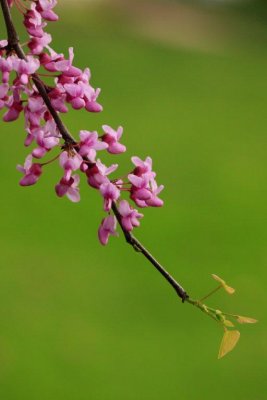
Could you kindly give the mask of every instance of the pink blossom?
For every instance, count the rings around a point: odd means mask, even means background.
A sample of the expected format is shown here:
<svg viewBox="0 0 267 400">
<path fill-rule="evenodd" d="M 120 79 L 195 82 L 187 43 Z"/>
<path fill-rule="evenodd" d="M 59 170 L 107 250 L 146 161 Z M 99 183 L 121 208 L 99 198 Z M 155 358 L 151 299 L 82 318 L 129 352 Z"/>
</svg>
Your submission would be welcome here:
<svg viewBox="0 0 267 400">
<path fill-rule="evenodd" d="M 32 135 L 32 130 L 40 127 L 41 121 L 41 120 L 44 116 L 45 111 L 47 110 L 46 105 L 45 107 L 42 97 L 34 93 L 29 96 L 27 105 L 24 109 L 25 119 L 27 129 L 29 134 Z"/>
<path fill-rule="evenodd" d="M 151 198 L 151 194 L 149 186 L 149 176 L 145 175 L 141 177 L 131 174 L 129 174 L 128 177 L 129 181 L 132 183 L 131 194 L 130 196 L 133 201 L 140 207 L 145 207 L 147 206 L 146 201 L 150 199 Z"/>
<path fill-rule="evenodd" d="M 81 130 L 83 131 L 80 131 L 80 140 L 81 138 L 79 154 L 83 157 L 87 157 L 91 162 L 95 162 L 96 151 L 105 149 L 108 147 L 107 144 L 102 142 L 98 140 L 98 135 L 96 131 L 90 132 L 85 130 Z"/>
<path fill-rule="evenodd" d="M 152 171 L 152 161 L 151 157 L 148 157 L 144 160 L 146 161 L 141 160 L 139 157 L 135 156 L 131 158 L 131 159 L 133 163 L 136 167 L 134 170 L 133 174 L 139 176 L 140 176 L 144 174 L 150 174 Z"/>
<path fill-rule="evenodd" d="M 71 152 L 63 151 L 59 157 L 60 165 L 65 171 L 64 178 L 67 180 L 69 180 L 71 176 L 72 171 L 78 170 L 83 160 L 81 156 L 80 155 L 76 153 L 72 154 L 69 153 Z"/>
<path fill-rule="evenodd" d="M 52 41 L 52 38 L 50 34 L 44 33 L 45 34 L 41 37 L 32 37 L 28 44 L 28 46 L 30 49 L 32 53 L 32 54 L 37 55 L 41 53 L 42 53 L 43 49 Z"/>
<path fill-rule="evenodd" d="M 10 122 L 14 121 L 18 118 L 20 114 L 23 109 L 22 103 L 19 99 L 19 98 L 14 91 L 14 95 L 10 97 L 10 101 L 5 105 L 8 107 L 8 111 L 4 114 L 3 119 L 6 122 Z"/>
<path fill-rule="evenodd" d="M 50 150 L 54 147 L 58 145 L 60 140 L 61 135 L 58 134 L 56 126 L 53 120 L 49 120 L 43 128 L 37 129 L 36 134 L 35 132 L 36 138 L 36 142 L 39 146 L 37 148 L 33 150 L 32 155 L 36 158 L 41 158 Z"/>
<path fill-rule="evenodd" d="M 70 103 L 71 104 L 73 108 L 78 110 L 84 108 L 85 106 L 85 102 L 83 98 L 83 90 L 81 86 L 81 85 L 76 84 L 72 83 L 69 83 L 64 85 L 64 89 L 65 89 L 67 94 L 66 101 Z"/>
<path fill-rule="evenodd" d="M 46 109 L 45 105 L 44 107 L 44 102 L 41 96 L 37 94 L 34 93 L 33 95 L 29 96 L 28 101 L 28 108 L 30 112 L 34 113 L 41 112 L 43 113 Z"/>
<path fill-rule="evenodd" d="M 6 83 L 2 83 L 4 84 L 0 85 L 0 110 L 5 106 L 5 102 L 8 100 L 8 96 L 7 96 L 9 89 L 9 85 Z"/>
<path fill-rule="evenodd" d="M 143 214 L 140 213 L 136 210 L 132 208 L 126 200 L 122 200 L 119 205 L 118 209 L 121 216 L 121 222 L 124 229 L 128 231 L 132 231 L 134 227 L 138 227 L 140 224 L 139 219 L 143 217 Z"/>
<path fill-rule="evenodd" d="M 9 81 L 9 77 L 10 73 L 13 69 L 13 61 L 14 57 L 10 56 L 11 57 L 7 57 L 7 59 L 3 58 L 0 55 L 0 70 L 2 73 L 2 82 L 4 83 L 8 83 Z"/>
<path fill-rule="evenodd" d="M 92 112 L 101 112 L 103 109 L 101 105 L 96 101 L 100 93 L 100 89 L 96 89 L 96 90 L 90 85 L 89 81 L 91 77 L 91 73 L 89 68 L 86 68 L 83 73 L 79 78 L 79 84 L 82 88 L 84 93 L 84 99 L 86 104 L 85 107 L 87 111 Z"/>
<path fill-rule="evenodd" d="M 114 184 L 110 182 L 106 182 L 106 183 L 101 184 L 100 188 L 99 188 L 102 195 L 104 199 L 104 211 L 110 211 L 112 204 L 112 202 L 117 200 L 118 199 L 120 195 L 120 191 Z"/>
<path fill-rule="evenodd" d="M 73 175 L 73 176 L 68 179 L 67 180 L 64 176 L 60 181 L 55 187 L 56 193 L 58 197 L 62 197 L 65 195 L 73 202 L 79 202 L 80 200 L 80 195 L 78 186 L 80 181 L 80 179 L 79 175 Z"/>
<path fill-rule="evenodd" d="M 135 166 L 133 173 L 128 175 L 128 180 L 132 183 L 131 192 L 130 198 L 140 207 L 149 207 L 147 206 L 159 207 L 163 205 L 163 201 L 156 196 L 163 190 L 163 186 L 158 187 L 156 181 L 155 182 L 156 173 L 152 171 L 152 160 L 149 156 L 144 161 L 137 157 L 132 157 L 132 161 Z"/>
<path fill-rule="evenodd" d="M 64 89 L 61 85 L 59 85 L 49 92 L 49 97 L 53 106 L 54 107 L 56 111 L 58 111 L 62 113 L 66 113 L 68 110 L 67 106 L 65 105 L 66 95 Z"/>
<path fill-rule="evenodd" d="M 58 19 L 58 17 L 52 9 L 54 8 L 57 3 L 57 1 L 55 0 L 38 0 L 37 5 L 37 9 L 40 13 L 42 17 L 43 18 L 48 21 L 57 21 Z"/>
<path fill-rule="evenodd" d="M 94 112 L 98 112 L 102 111 L 102 106 L 96 101 L 100 93 L 100 89 L 94 89 L 89 82 L 90 76 L 90 71 L 88 68 L 83 72 L 72 65 L 73 59 L 74 57 L 73 48 L 69 48 L 69 60 L 65 59 L 63 54 L 58 54 L 52 50 L 48 45 L 50 55 L 43 53 L 40 56 L 40 62 L 49 72 L 61 72 L 61 75 L 56 80 L 56 87 L 50 92 L 50 96 L 59 97 L 63 100 L 71 104 L 74 109 L 79 109 L 84 108 L 88 111 Z"/>
<path fill-rule="evenodd" d="M 30 35 L 34 37 L 41 38 L 45 35 L 43 29 L 46 25 L 46 23 L 42 22 L 42 18 L 40 13 L 36 10 L 36 5 L 33 1 L 31 4 L 31 8 L 27 11 L 24 17 L 24 26 L 26 27 L 27 31 Z"/>
<path fill-rule="evenodd" d="M 103 107 L 96 101 L 99 95 L 101 90 L 99 89 L 97 89 L 92 92 L 90 97 L 89 99 L 86 95 L 86 100 L 85 107 L 87 111 L 97 113 L 102 111 L 103 109 Z"/>
<path fill-rule="evenodd" d="M 109 235 L 116 236 L 118 235 L 116 231 L 117 222 L 115 217 L 110 215 L 102 220 L 101 224 L 98 231 L 98 236 L 99 240 L 102 245 L 106 245 L 108 243 Z"/>
<path fill-rule="evenodd" d="M 132 185 L 130 198 L 140 207 L 149 207 L 147 206 L 156 207 L 160 207 L 163 205 L 163 201 L 159 198 L 158 199 L 158 194 L 163 190 L 164 186 L 162 185 L 158 187 L 156 182 L 154 178 L 155 173 L 153 173 L 152 177 L 147 174 L 145 174 L 141 177 L 136 176 L 131 174 L 128 177 Z"/>
<path fill-rule="evenodd" d="M 89 165 L 87 171 L 86 169 L 86 173 L 88 180 L 88 184 L 93 187 L 97 189 L 104 183 L 110 182 L 109 181 L 107 177 L 107 176 L 116 170 L 118 166 L 117 164 L 114 164 L 107 168 L 104 164 L 103 165 L 99 159 L 95 164 L 91 165 Z"/>
<path fill-rule="evenodd" d="M 38 180 L 42 173 L 42 168 L 41 164 L 36 163 L 32 163 L 32 157 L 30 154 L 26 159 L 24 165 L 24 166 L 19 165 L 18 164 L 17 169 L 24 174 L 24 177 L 19 182 L 21 186 L 29 186 L 35 184 Z"/>
<path fill-rule="evenodd" d="M 147 205 L 153 207 L 159 207 L 163 206 L 164 203 L 163 200 L 158 197 L 158 195 L 164 188 L 164 186 L 163 185 L 157 186 L 157 183 L 154 178 L 150 180 L 151 190 L 151 196 L 146 202 Z"/>
<path fill-rule="evenodd" d="M 13 66 L 14 70 L 18 73 L 19 79 L 19 80 L 23 85 L 27 85 L 29 80 L 29 76 L 33 74 L 37 71 L 40 66 L 40 64 L 39 60 L 31 56 L 27 56 L 26 59 L 27 60 L 19 59 L 18 58 L 13 61 Z"/>
<path fill-rule="evenodd" d="M 120 143 L 119 144 L 119 140 L 121 137 L 123 132 L 123 128 L 120 126 L 116 131 L 109 126 L 107 125 L 103 125 L 102 127 L 104 131 L 104 134 L 102 140 L 108 144 L 108 152 L 114 154 L 118 154 L 126 151 L 126 147 Z"/>
<path fill-rule="evenodd" d="M 71 46 L 69 49 L 69 59 L 65 59 L 64 55 L 62 54 L 57 54 L 53 49 L 48 46 L 47 46 L 50 53 L 50 55 L 46 54 L 41 54 L 40 61 L 44 68 L 51 72 L 62 72 L 64 76 L 71 77 L 79 77 L 82 73 L 82 71 L 78 68 L 74 67 L 72 64 L 74 58 L 74 54 L 73 49 Z"/>
</svg>

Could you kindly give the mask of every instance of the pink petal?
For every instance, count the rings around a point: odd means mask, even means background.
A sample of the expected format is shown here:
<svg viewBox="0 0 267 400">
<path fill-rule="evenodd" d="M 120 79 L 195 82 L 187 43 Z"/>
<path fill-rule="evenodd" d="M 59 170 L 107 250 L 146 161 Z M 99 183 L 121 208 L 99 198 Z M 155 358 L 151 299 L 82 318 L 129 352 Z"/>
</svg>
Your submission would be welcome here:
<svg viewBox="0 0 267 400">
<path fill-rule="evenodd" d="M 70 186 L 66 194 L 69 199 L 73 202 L 79 202 L 80 200 L 80 194 L 78 189 L 71 187 Z"/>
</svg>

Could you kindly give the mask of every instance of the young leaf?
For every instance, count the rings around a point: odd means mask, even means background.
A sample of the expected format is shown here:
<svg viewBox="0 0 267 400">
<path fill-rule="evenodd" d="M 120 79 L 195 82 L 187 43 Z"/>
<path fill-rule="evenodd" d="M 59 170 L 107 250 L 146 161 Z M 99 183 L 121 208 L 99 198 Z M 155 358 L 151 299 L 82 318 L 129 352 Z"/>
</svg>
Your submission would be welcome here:
<svg viewBox="0 0 267 400">
<path fill-rule="evenodd" d="M 226 355 L 229 352 L 235 347 L 240 337 L 240 332 L 236 330 L 225 330 L 225 331 L 220 347 L 218 357 L 219 359 Z"/>
<path fill-rule="evenodd" d="M 246 323 L 251 324 L 259 322 L 255 319 L 247 317 L 237 315 L 235 316 L 237 320 L 237 323 L 238 321 L 241 325 L 242 324 Z"/>
<path fill-rule="evenodd" d="M 224 320 L 224 325 L 228 327 L 234 327 L 234 324 L 229 320 Z"/>
<path fill-rule="evenodd" d="M 218 276 L 214 274 L 212 274 L 213 279 L 214 279 L 219 282 L 220 282 L 221 285 L 227 293 L 232 294 L 235 292 L 235 289 L 227 285 L 225 281 Z"/>
</svg>

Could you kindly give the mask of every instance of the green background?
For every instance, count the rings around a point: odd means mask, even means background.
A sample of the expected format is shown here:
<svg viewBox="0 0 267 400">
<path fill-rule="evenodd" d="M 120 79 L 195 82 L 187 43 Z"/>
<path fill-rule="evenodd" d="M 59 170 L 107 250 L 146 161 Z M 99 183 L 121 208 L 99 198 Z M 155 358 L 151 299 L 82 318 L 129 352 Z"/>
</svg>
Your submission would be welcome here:
<svg viewBox="0 0 267 400">
<path fill-rule="evenodd" d="M 75 65 L 83 68 L 89 65 L 92 71 L 93 86 L 103 88 L 100 100 L 104 107 L 103 113 L 97 115 L 75 110 L 62 117 L 76 138 L 80 129 L 99 130 L 103 123 L 124 126 L 123 142 L 127 145 L 128 152 L 120 156 L 103 156 L 105 163 L 119 162 L 121 175 L 131 169 L 131 155 L 152 156 L 159 183 L 165 184 L 163 208 L 144 210 L 145 217 L 136 235 L 188 291 L 193 298 L 201 297 L 215 286 L 211 273 L 220 275 L 237 291 L 233 297 L 218 292 L 208 303 L 212 306 L 259 319 L 259 324 L 240 326 L 241 338 L 237 348 L 222 360 L 216 360 L 222 332 L 216 323 L 189 305 L 180 303 L 172 290 L 148 262 L 126 245 L 122 236 L 111 239 L 108 247 L 102 248 L 97 239 L 97 229 L 104 214 L 100 195 L 82 182 L 80 204 L 55 197 L 54 187 L 62 174 L 56 163 L 48 166 L 37 186 L 22 188 L 17 184 L 21 176 L 14 167 L 25 159 L 23 120 L 10 124 L 1 124 L 1 166 L 0 341 L 0 399 L 5 400 L 96 400 L 221 399 L 264 400 L 267 395 L 266 373 L 267 357 L 266 327 L 267 197 L 266 137 L 267 107 L 267 15 L 263 2 L 231 6 L 202 6 L 197 2 L 153 2 L 129 1 L 110 4 L 99 2 L 67 2 L 56 9 L 62 18 L 57 24 L 49 24 L 48 31 L 53 33 L 55 50 L 66 53 L 69 46 L 75 46 Z M 1 38 L 6 37 L 1 21 Z M 184 15 L 185 32 L 180 22 Z"/>
</svg>

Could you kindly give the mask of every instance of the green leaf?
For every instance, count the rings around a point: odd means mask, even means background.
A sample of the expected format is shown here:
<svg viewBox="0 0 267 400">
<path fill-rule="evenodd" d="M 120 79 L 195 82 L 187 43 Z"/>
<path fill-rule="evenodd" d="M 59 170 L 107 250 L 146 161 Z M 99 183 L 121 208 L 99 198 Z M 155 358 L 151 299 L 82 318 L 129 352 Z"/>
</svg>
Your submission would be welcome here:
<svg viewBox="0 0 267 400">
<path fill-rule="evenodd" d="M 235 292 L 235 289 L 226 284 L 226 282 L 218 276 L 214 274 L 212 274 L 213 279 L 214 279 L 219 282 L 224 289 L 227 293 L 232 294 Z"/>
<path fill-rule="evenodd" d="M 225 330 L 225 331 L 220 347 L 218 357 L 219 359 L 223 357 L 232 350 L 236 345 L 240 337 L 240 332 L 237 330 Z"/>
<path fill-rule="evenodd" d="M 242 324 L 246 323 L 251 324 L 259 322 L 255 319 L 247 317 L 237 315 L 235 316 L 237 320 L 237 323 L 238 321 L 241 325 Z"/>
</svg>

